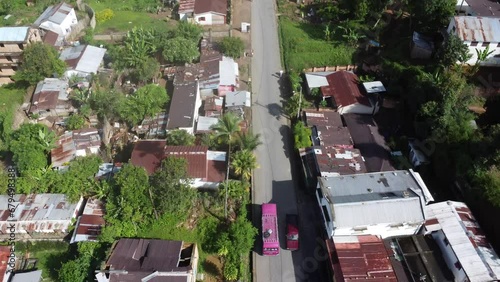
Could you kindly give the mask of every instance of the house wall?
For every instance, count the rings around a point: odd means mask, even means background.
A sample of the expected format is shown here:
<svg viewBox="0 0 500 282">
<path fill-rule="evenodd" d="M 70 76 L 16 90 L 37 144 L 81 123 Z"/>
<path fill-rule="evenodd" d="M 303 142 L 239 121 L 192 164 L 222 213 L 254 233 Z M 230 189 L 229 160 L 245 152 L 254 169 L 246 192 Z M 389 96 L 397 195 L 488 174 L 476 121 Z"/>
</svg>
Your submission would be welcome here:
<svg viewBox="0 0 500 282">
<path fill-rule="evenodd" d="M 210 12 L 208 13 L 196 14 L 195 13 L 194 18 L 197 23 L 201 25 L 221 25 L 225 24 L 225 17 L 226 16 L 215 13 Z"/>
<path fill-rule="evenodd" d="M 475 15 L 475 14 L 472 10 L 468 4 L 465 0 L 457 0 L 456 6 L 455 9 L 456 12 L 460 12 L 460 14 L 465 15 Z"/>
<path fill-rule="evenodd" d="M 216 189 L 219 187 L 220 183 L 221 182 L 208 182 L 198 178 L 199 179 L 196 179 L 192 180 L 191 185 L 192 188 L 201 188 Z"/>
<path fill-rule="evenodd" d="M 438 245 L 441 250 L 444 259 L 448 267 L 452 272 L 455 278 L 454 282 L 463 282 L 467 281 L 467 277 L 463 268 L 459 270 L 455 265 L 458 260 L 454 252 L 449 243 L 447 245 L 446 237 L 442 230 L 436 231 L 431 233 L 433 238 Z"/>
<path fill-rule="evenodd" d="M 193 13 L 179 13 L 179 20 L 183 21 L 187 21 L 189 19 L 187 18 L 193 17 Z"/>
<path fill-rule="evenodd" d="M 480 63 L 481 66 L 500 66 L 500 42 L 491 42 L 484 44 L 484 42 L 479 42 L 463 41 L 463 43 L 467 45 L 469 50 L 471 57 L 468 61 L 463 64 L 467 64 L 472 65 L 476 64 L 477 58 L 477 54 L 476 50 L 480 51 L 484 51 L 488 47 L 490 52 L 493 52 L 486 58 L 488 59 Z M 453 18 L 452 18 L 449 25 L 447 30 L 449 34 L 457 34 L 456 29 L 455 22 Z M 459 63 L 461 62 L 456 62 Z"/>
<path fill-rule="evenodd" d="M 40 28 L 53 31 L 54 32 L 65 37 L 71 33 L 72 27 L 74 25 L 78 23 L 77 17 L 74 9 L 73 8 L 60 25 L 49 21 L 45 21 L 40 24 Z"/>
<path fill-rule="evenodd" d="M 193 250 L 191 261 L 191 265 L 192 269 L 191 274 L 193 275 L 188 276 L 188 282 L 195 282 L 197 281 L 196 278 L 198 271 L 197 273 L 197 268 L 199 260 L 199 253 L 198 251 L 197 244 L 195 244 Z"/>
<path fill-rule="evenodd" d="M 334 224 L 333 214 L 330 203 L 323 197 L 320 189 L 316 189 L 316 198 L 320 207 L 323 219 L 326 235 L 330 238 L 335 236 L 366 235 L 376 235 L 381 237 L 384 239 L 393 236 L 401 236 L 417 234 L 422 226 L 423 222 L 413 223 L 401 223 L 397 222 L 389 223 L 382 223 L 373 225 L 345 227 L 335 228 L 335 222 Z"/>
<path fill-rule="evenodd" d="M 12 82 L 10 78 L 16 71 L 21 62 L 22 53 L 29 43 L 36 42 L 40 42 L 42 39 L 40 33 L 38 29 L 29 29 L 27 38 L 25 42 L 17 43 L 4 43 L 0 42 L 0 61 L 0 77 L 3 79 L 0 79 L 0 85 Z"/>
</svg>

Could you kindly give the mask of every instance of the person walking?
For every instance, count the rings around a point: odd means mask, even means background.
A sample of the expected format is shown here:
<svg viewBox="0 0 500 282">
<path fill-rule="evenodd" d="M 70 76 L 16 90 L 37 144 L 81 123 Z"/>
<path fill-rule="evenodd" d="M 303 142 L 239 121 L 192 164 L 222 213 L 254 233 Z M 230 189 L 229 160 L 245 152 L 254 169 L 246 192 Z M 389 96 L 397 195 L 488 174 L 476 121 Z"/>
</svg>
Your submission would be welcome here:
<svg viewBox="0 0 500 282">
<path fill-rule="evenodd" d="M 283 74 L 283 70 L 280 70 L 279 72 L 280 78 L 281 78 Z"/>
</svg>

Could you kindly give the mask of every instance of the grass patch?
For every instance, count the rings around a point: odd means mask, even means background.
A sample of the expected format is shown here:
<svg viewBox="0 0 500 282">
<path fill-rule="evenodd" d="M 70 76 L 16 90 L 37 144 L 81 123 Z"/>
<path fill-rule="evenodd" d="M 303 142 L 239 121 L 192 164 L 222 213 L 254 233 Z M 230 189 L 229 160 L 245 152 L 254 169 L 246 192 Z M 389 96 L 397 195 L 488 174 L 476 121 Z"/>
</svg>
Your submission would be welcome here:
<svg viewBox="0 0 500 282">
<path fill-rule="evenodd" d="M 108 2 L 93 0 L 87 3 L 93 8 L 96 13 L 106 9 L 112 9 L 114 14 L 113 18 L 104 22 L 96 24 L 95 34 L 102 34 L 116 32 L 122 32 L 130 30 L 136 26 L 141 26 L 144 28 L 160 28 L 158 29 L 168 28 L 175 25 L 175 21 L 167 21 L 164 19 L 160 19 L 154 18 L 152 13 L 137 11 L 133 11 L 131 7 L 126 6 L 119 10 L 116 10 L 117 4 L 114 2 Z M 120 5 L 124 5 L 122 2 Z"/>
<path fill-rule="evenodd" d="M 346 45 L 342 41 L 334 39 L 328 42 L 324 40 L 323 27 L 303 22 L 295 22 L 285 16 L 279 19 L 283 53 L 285 66 L 288 71 L 294 70 L 299 72 L 306 68 L 324 66 L 344 65 L 353 64 L 353 56 L 356 50 L 352 47 Z"/>
<path fill-rule="evenodd" d="M 22 256 L 29 257 L 29 259 L 37 259 L 36 268 L 42 270 L 43 282 L 57 282 L 58 271 L 61 267 L 62 263 L 69 259 L 68 249 L 69 245 L 65 242 L 59 241 L 41 241 L 39 242 L 28 243 L 20 242 L 16 243 L 16 255 L 21 257 Z"/>
<path fill-rule="evenodd" d="M 6 150 L 5 145 L 2 140 L 4 140 L 5 136 L 11 132 L 14 118 L 14 114 L 15 112 L 23 102 L 23 99 L 27 89 L 21 87 L 14 84 L 8 84 L 0 87 L 0 150 Z"/>
</svg>

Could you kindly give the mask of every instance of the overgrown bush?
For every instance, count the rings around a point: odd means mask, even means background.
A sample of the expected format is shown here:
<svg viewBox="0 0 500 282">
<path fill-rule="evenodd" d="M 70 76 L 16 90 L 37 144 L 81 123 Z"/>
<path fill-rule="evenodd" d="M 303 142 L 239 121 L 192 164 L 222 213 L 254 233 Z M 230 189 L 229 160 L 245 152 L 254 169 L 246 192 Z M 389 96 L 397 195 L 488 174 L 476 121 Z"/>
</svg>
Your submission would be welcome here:
<svg viewBox="0 0 500 282">
<path fill-rule="evenodd" d="M 97 23 L 103 23 L 113 18 L 114 16 L 114 12 L 110 9 L 104 9 L 104 10 L 97 12 L 96 13 L 96 19 Z"/>
</svg>

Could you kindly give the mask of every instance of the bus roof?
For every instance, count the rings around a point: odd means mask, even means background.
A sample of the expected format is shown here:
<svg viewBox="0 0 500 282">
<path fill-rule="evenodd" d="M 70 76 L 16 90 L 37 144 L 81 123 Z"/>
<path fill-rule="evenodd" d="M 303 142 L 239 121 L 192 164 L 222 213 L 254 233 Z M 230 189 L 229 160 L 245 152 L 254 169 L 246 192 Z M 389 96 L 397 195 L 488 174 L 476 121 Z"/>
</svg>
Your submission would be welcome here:
<svg viewBox="0 0 500 282">
<path fill-rule="evenodd" d="M 267 215 L 269 214 L 277 216 L 277 209 L 276 204 L 272 203 L 265 203 L 267 204 L 262 204 L 262 215 Z"/>
<path fill-rule="evenodd" d="M 273 243 L 278 242 L 277 217 L 277 213 L 276 204 L 262 204 L 262 235 L 264 243 Z M 267 231 L 271 230 L 271 232 Z"/>
</svg>

